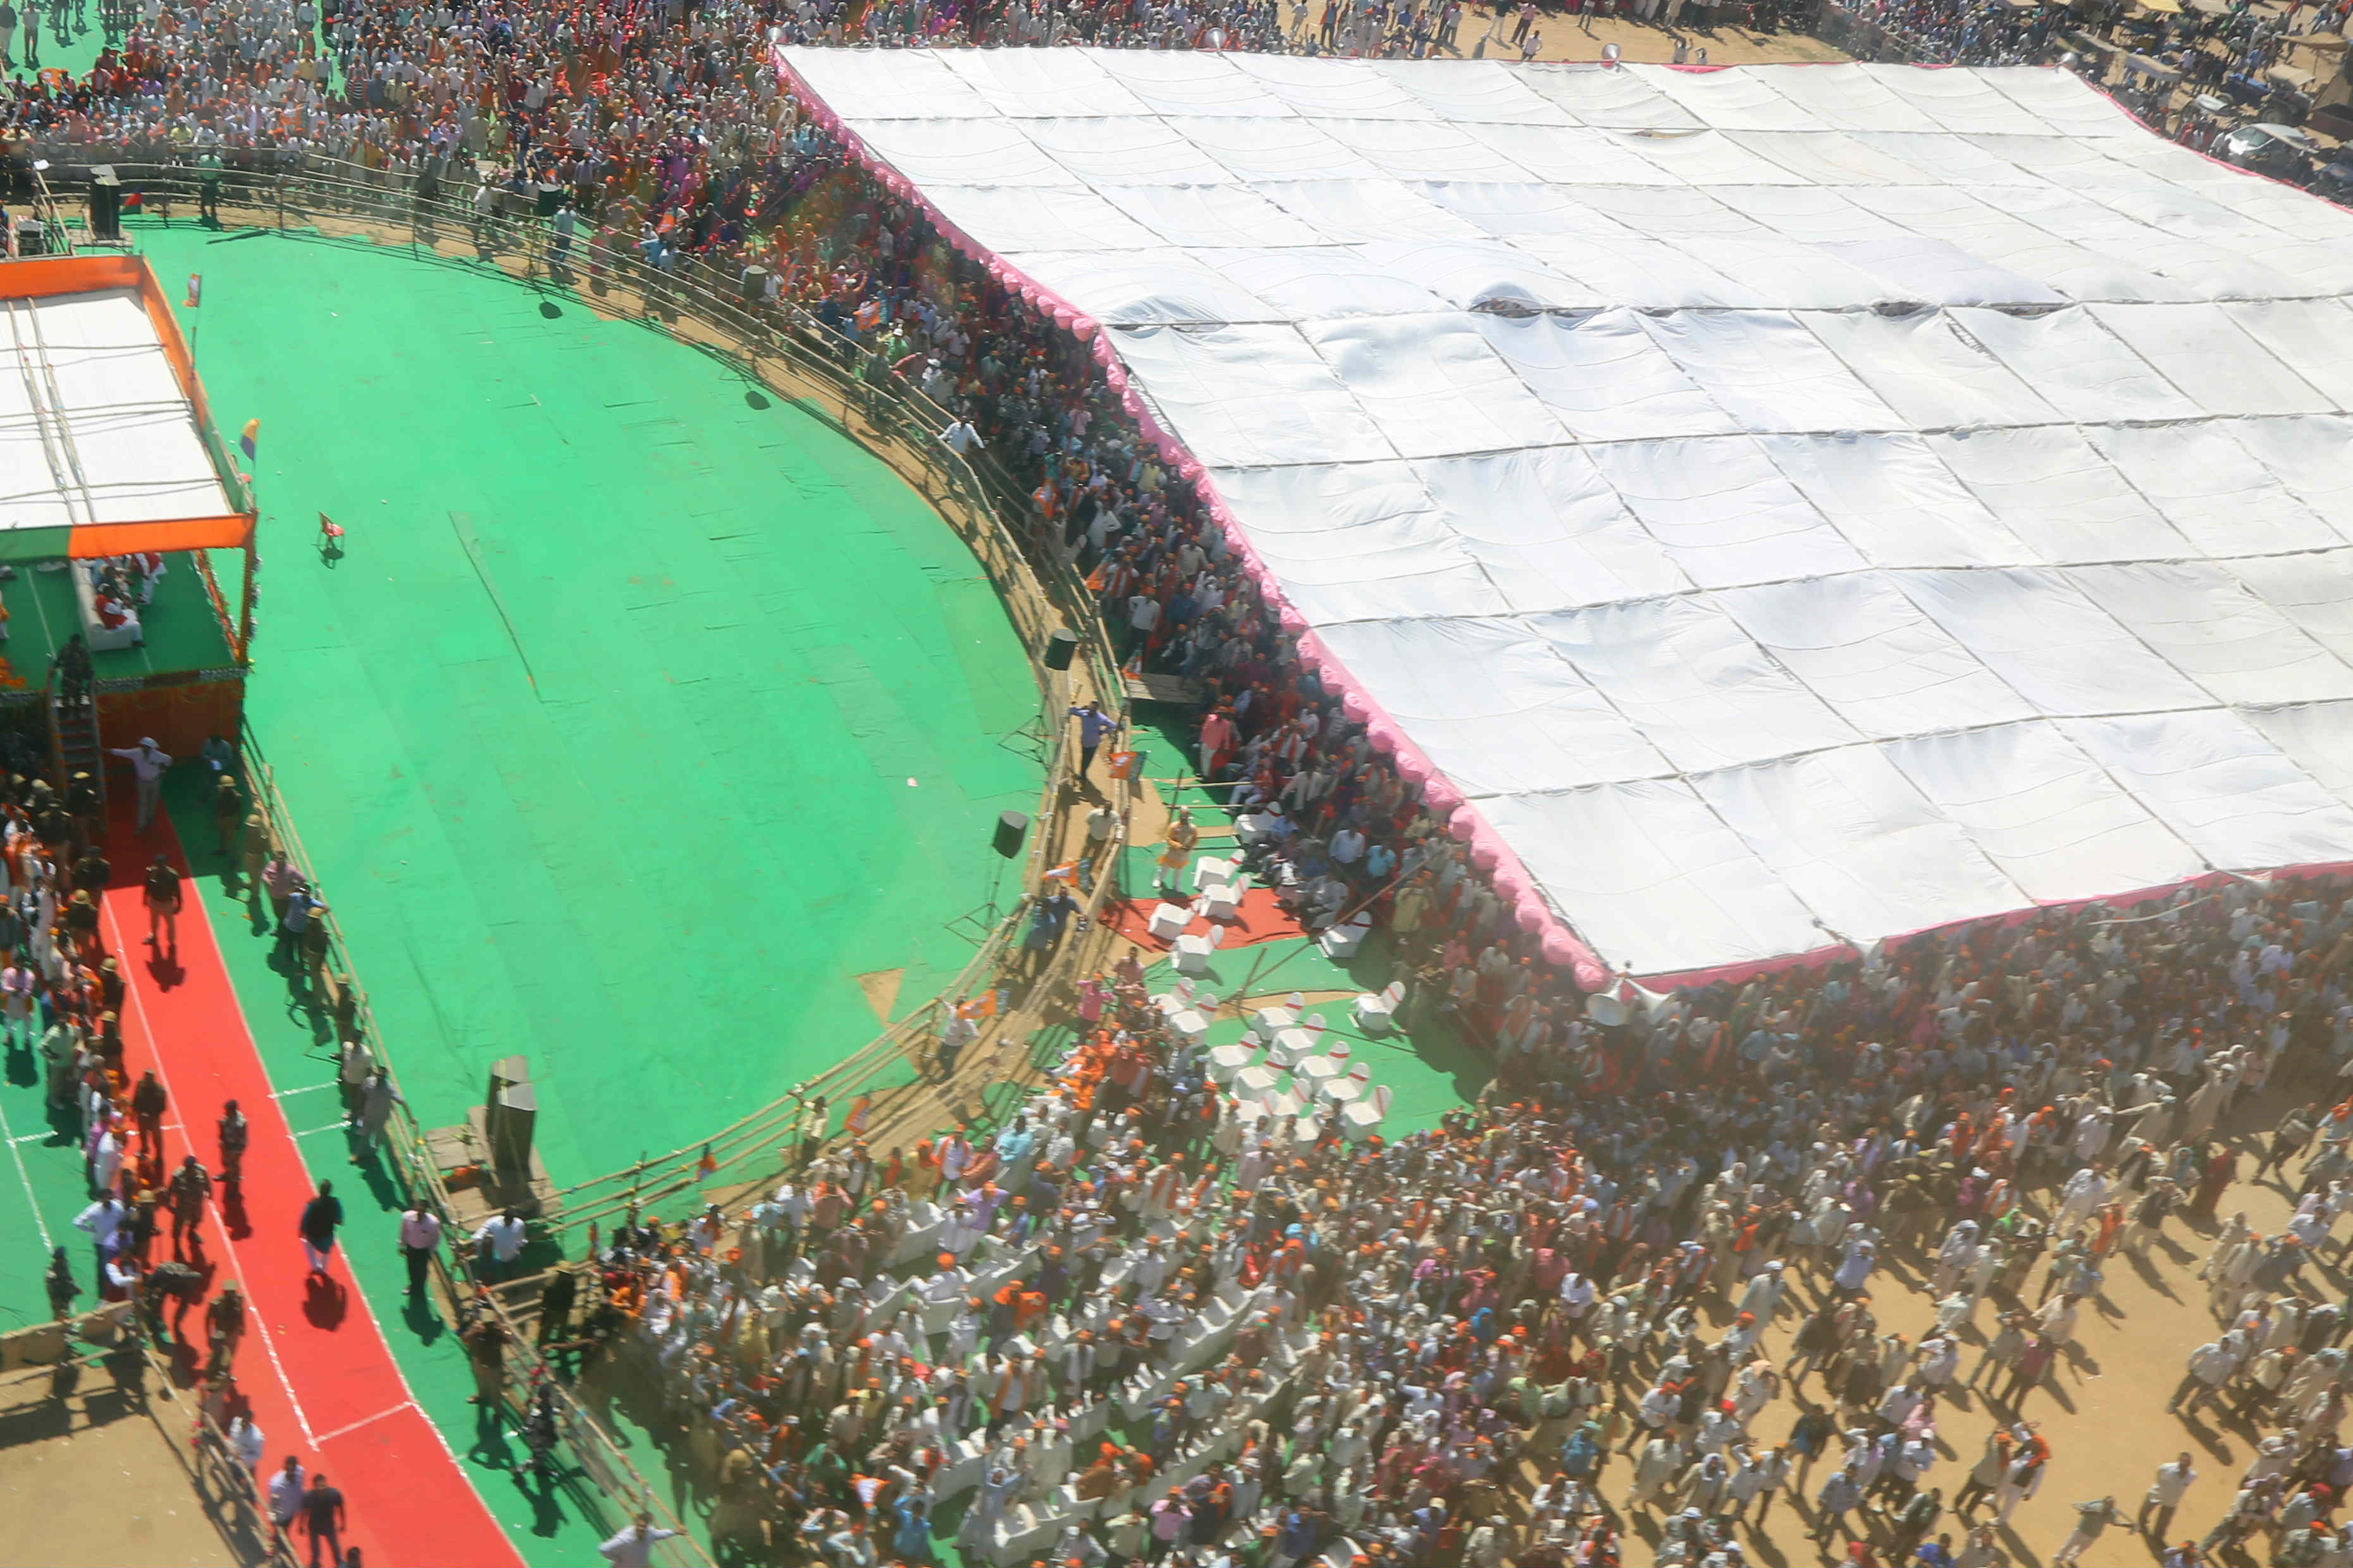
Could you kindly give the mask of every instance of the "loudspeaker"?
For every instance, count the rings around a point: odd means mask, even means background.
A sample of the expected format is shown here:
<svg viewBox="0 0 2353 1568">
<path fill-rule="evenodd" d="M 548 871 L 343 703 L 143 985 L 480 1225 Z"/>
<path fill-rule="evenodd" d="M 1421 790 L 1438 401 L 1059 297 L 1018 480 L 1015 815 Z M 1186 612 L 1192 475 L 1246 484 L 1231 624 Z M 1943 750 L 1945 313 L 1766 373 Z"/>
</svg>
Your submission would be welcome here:
<svg viewBox="0 0 2353 1568">
<path fill-rule="evenodd" d="M 496 1060 L 490 1068 L 483 1103 L 487 1111 L 494 1114 L 501 1095 L 509 1088 L 531 1081 L 525 1058 L 520 1054 Z"/>
<path fill-rule="evenodd" d="M 121 190 L 113 167 L 102 164 L 92 166 L 90 176 L 89 216 L 90 233 L 98 239 L 112 241 L 121 238 L 120 222 Z"/>
<path fill-rule="evenodd" d="M 994 833 L 993 847 L 998 855 L 1009 859 L 1020 854 L 1029 822 L 1028 816 L 1020 812 L 1008 810 L 1001 814 Z"/>
<path fill-rule="evenodd" d="M 1066 670 L 1071 667 L 1079 644 L 1076 634 L 1067 629 L 1059 628 L 1049 634 L 1044 651 L 1044 662 L 1050 670 Z"/>
<path fill-rule="evenodd" d="M 526 1082 L 507 1087 L 488 1108 L 486 1121 L 493 1168 L 525 1173 L 530 1167 L 536 1111 L 536 1089 Z"/>
</svg>

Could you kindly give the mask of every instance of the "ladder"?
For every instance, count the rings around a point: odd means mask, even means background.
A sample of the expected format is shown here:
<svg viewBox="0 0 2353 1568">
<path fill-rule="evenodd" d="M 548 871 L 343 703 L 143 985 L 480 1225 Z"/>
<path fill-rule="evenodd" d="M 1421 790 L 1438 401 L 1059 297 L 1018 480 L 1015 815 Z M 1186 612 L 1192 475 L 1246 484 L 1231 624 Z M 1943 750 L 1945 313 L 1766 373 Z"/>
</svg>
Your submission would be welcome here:
<svg viewBox="0 0 2353 1568">
<path fill-rule="evenodd" d="M 57 786 L 62 795 L 76 772 L 87 772 L 97 795 L 97 819 L 102 824 L 106 819 L 106 773 L 92 695 L 86 691 L 77 700 L 68 701 L 58 683 L 53 683 L 47 693 L 47 707 Z"/>
</svg>

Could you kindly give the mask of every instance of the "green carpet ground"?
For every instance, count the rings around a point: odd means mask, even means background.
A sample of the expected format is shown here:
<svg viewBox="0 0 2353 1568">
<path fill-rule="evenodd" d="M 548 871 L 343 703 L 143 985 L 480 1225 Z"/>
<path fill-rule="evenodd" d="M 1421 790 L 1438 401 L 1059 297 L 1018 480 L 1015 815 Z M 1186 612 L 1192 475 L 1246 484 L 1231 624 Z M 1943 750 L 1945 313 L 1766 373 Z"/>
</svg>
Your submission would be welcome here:
<svg viewBox="0 0 2353 1568">
<path fill-rule="evenodd" d="M 668 339 L 465 267 L 278 235 L 226 243 L 185 223 L 134 231 L 163 276 L 206 275 L 196 360 L 224 426 L 259 417 L 262 597 L 248 710 L 368 987 L 404 1091 L 427 1126 L 458 1121 L 497 1058 L 523 1054 L 541 1086 L 540 1149 L 561 1184 L 688 1143 L 865 1042 L 879 1026 L 861 977 L 902 971 L 896 994 L 910 1006 L 957 970 L 971 950 L 944 924 L 980 898 L 994 815 L 1033 805 L 1039 772 L 1013 733 L 1035 715 L 1036 689 L 1010 626 L 964 545 L 894 474 L 835 433 Z M 346 529 L 340 559 L 317 550 L 320 512 Z"/>
<path fill-rule="evenodd" d="M 843 437 L 691 349 L 477 270 L 301 237 L 229 241 L 184 223 L 132 226 L 171 290 L 187 271 L 206 275 L 196 359 L 224 428 L 259 416 L 263 595 L 248 712 L 345 932 L 406 1096 L 427 1127 L 459 1121 L 496 1058 L 522 1053 L 541 1087 L 540 1148 L 559 1184 L 578 1181 L 695 1141 L 873 1037 L 878 996 L 902 1012 L 940 988 L 972 952 L 946 925 L 982 898 L 996 814 L 1034 808 L 1040 765 L 1018 731 L 1037 714 L 1027 659 L 987 581 L 953 532 L 890 471 Z M 418 1395 L 533 1562 L 594 1560 L 583 1510 L 516 1483 L 509 1442 L 476 1443 L 463 1356 L 430 1316 L 403 1314 L 391 1208 L 350 1205 L 351 1260 Z M 175 814 L 257 1044 L 314 1172 L 345 1166 L 328 1052 L 237 901 L 224 898 L 196 781 L 174 779 Z M 31 1058 L 8 1052 L 0 1083 L 9 1155 L 1 1171 L 0 1327 L 42 1318 L 40 1227 L 72 1246 L 83 1196 L 78 1148 L 50 1131 Z M 12 616 L 38 617 L 40 582 L 6 586 Z M 322 510 L 347 528 L 340 559 L 317 550 Z M 627 1431 L 641 1469 L 665 1485 L 661 1454 Z"/>
</svg>

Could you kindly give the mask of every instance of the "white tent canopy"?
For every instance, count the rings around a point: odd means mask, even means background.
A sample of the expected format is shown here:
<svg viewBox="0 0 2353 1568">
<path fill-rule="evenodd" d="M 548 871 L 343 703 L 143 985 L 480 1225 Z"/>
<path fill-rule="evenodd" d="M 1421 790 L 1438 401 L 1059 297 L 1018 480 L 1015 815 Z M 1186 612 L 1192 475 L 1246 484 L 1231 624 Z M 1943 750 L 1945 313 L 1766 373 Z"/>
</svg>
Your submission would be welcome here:
<svg viewBox="0 0 2353 1568">
<path fill-rule="evenodd" d="M 0 469 L 10 477 L 0 489 L 0 531 L 16 533 L 229 514 L 234 510 L 204 444 L 191 404 L 134 289 L 114 289 L 12 300 L 0 325 Z"/>
<path fill-rule="evenodd" d="M 1306 620 L 1351 686 L 1471 802 L 1556 911 L 1612 967 L 1644 976 L 1701 973 L 2050 902 L 2112 896 L 2204 874 L 2353 860 L 2353 216 L 2154 138 L 2105 99 L 2062 72 L 1847 65 L 1715 70 L 1014 50 L 891 54 L 791 49 L 785 60 L 875 161 L 905 176 L 947 224 L 1102 326 L 1145 409 L 1198 458 L 1276 595 Z"/>
</svg>

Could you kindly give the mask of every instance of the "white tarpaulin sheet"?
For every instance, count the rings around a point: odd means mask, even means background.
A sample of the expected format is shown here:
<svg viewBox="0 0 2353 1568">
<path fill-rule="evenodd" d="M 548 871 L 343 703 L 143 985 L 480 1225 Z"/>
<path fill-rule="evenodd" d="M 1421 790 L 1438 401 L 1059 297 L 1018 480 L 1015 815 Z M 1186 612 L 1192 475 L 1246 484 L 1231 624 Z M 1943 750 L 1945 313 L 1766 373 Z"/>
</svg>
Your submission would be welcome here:
<svg viewBox="0 0 2353 1568">
<path fill-rule="evenodd" d="M 222 516 L 232 510 L 197 428 L 194 413 L 136 291 L 127 288 L 15 300 L 0 328 L 0 530 L 29 530 Z"/>
<path fill-rule="evenodd" d="M 2353 214 L 2159 141 L 2063 72 L 1849 65 L 1716 70 L 1043 51 L 886 54 L 792 49 L 784 58 L 873 160 L 907 176 L 952 228 L 1100 324 L 1141 406 L 1203 463 L 1216 497 L 1350 686 L 1499 833 L 1545 901 L 1610 965 L 1639 975 L 1690 974 L 2057 900 L 2124 893 L 2204 874 L 2353 859 Z"/>
</svg>

